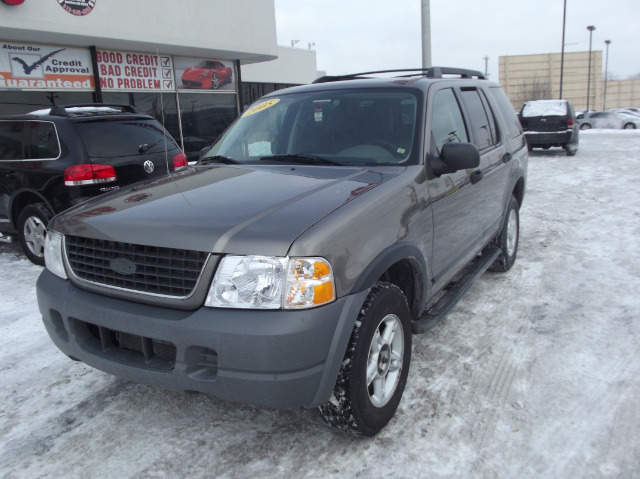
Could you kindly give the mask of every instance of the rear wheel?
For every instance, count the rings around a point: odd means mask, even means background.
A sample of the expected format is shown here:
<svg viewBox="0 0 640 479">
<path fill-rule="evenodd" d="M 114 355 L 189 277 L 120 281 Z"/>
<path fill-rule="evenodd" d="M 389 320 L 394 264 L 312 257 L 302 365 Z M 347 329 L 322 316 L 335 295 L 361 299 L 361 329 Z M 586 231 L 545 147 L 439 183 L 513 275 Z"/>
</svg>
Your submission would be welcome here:
<svg viewBox="0 0 640 479">
<path fill-rule="evenodd" d="M 569 143 L 565 146 L 564 147 L 566 151 L 567 156 L 575 156 L 578 150 L 578 141 L 576 137 L 576 141 L 572 143 Z"/>
<path fill-rule="evenodd" d="M 518 203 L 514 196 L 511 196 L 508 208 L 507 216 L 500 232 L 495 242 L 496 246 L 501 250 L 501 253 L 495 261 L 490 267 L 490 270 L 500 272 L 506 272 L 512 267 L 515 261 L 517 253 L 519 240 L 519 214 Z"/>
<path fill-rule="evenodd" d="M 18 235 L 23 249 L 28 259 L 35 264 L 44 266 L 44 249 L 46 233 L 46 228 L 49 221 L 53 216 L 49 209 L 41 202 L 36 204 L 31 204 L 22 209 L 18 217 L 17 225 Z"/>
<path fill-rule="evenodd" d="M 411 351 L 411 329 L 409 308 L 405 296 L 398 287 L 390 283 L 378 282 L 372 288 L 359 314 L 351 336 L 340 372 L 330 401 L 319 408 L 325 422 L 332 427 L 350 432 L 358 436 L 372 436 L 378 433 L 393 417 L 400 401 L 405 387 L 409 368 Z"/>
</svg>

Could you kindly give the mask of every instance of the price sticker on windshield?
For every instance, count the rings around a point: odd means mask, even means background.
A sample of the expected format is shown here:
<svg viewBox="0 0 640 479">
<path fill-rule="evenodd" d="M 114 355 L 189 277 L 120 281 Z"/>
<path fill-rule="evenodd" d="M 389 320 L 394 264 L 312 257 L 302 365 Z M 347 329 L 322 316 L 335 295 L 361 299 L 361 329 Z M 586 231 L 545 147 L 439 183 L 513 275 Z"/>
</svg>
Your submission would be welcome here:
<svg viewBox="0 0 640 479">
<path fill-rule="evenodd" d="M 242 117 L 246 117 L 265 110 L 271 107 L 276 104 L 281 100 L 277 99 L 272 99 L 270 100 L 264 101 L 252 107 L 243 113 Z"/>
</svg>

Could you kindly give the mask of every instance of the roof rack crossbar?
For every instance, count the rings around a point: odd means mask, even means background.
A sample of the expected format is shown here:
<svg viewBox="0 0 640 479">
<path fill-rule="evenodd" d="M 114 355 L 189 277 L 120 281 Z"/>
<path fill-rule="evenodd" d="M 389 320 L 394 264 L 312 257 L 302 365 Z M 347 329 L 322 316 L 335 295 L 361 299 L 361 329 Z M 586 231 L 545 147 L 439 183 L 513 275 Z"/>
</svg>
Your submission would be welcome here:
<svg viewBox="0 0 640 479">
<path fill-rule="evenodd" d="M 397 76 L 403 78 L 416 76 L 416 73 L 421 73 L 428 78 L 442 78 L 443 75 L 457 75 L 461 78 L 469 78 L 486 79 L 484 75 L 479 71 L 450 67 L 440 67 L 434 66 L 429 68 L 421 68 L 399 69 L 372 71 L 349 74 L 334 76 L 324 76 L 316 79 L 313 83 L 324 83 L 345 80 L 362 79 L 367 78 L 366 75 L 372 75 L 386 73 L 395 73 L 414 72 Z"/>
</svg>

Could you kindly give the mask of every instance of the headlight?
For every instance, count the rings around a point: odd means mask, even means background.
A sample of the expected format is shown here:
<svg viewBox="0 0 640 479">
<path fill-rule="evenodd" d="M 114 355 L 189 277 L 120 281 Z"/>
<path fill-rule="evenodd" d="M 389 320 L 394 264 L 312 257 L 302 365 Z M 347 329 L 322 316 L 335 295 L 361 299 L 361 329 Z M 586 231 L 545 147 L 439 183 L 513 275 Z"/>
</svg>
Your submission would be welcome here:
<svg viewBox="0 0 640 479">
<path fill-rule="evenodd" d="M 332 271 L 328 262 L 322 258 L 289 258 L 266 256 L 226 256 L 222 260 L 217 270 L 205 302 L 205 306 L 228 308 L 259 309 L 277 309 L 281 308 L 296 309 L 313 307 L 335 300 L 335 292 Z"/>
<path fill-rule="evenodd" d="M 50 230 L 46 233 L 44 254 L 46 267 L 49 271 L 63 279 L 67 279 L 66 271 L 65 270 L 62 255 L 62 251 L 63 235 L 55 231 Z"/>
</svg>

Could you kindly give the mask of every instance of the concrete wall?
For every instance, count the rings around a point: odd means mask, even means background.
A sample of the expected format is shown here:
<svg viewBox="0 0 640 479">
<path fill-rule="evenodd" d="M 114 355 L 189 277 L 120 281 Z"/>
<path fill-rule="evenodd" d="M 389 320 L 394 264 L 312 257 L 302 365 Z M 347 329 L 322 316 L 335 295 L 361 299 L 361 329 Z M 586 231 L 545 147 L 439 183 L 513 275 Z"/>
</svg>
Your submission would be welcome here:
<svg viewBox="0 0 640 479">
<path fill-rule="evenodd" d="M 640 107 L 640 79 L 629 79 L 625 80 L 608 80 L 606 88 L 606 99 L 603 95 L 603 102 L 606 109 L 625 107 Z"/>
<path fill-rule="evenodd" d="M 242 66 L 242 81 L 247 82 L 273 83 L 294 84 L 307 84 L 312 82 L 321 75 L 317 72 L 316 53 L 314 50 L 279 46 L 277 52 L 277 59 L 262 63 Z"/>
<path fill-rule="evenodd" d="M 513 56 L 500 56 L 499 61 L 499 72 L 500 82 L 511 101 L 515 109 L 519 110 L 523 102 L 535 98 L 529 98 L 534 82 L 541 86 L 547 86 L 548 93 L 547 98 L 559 98 L 560 91 L 561 53 L 556 53 Z M 603 73 L 602 51 L 597 50 L 591 52 L 591 80 L 588 86 L 589 58 L 589 52 L 575 52 L 565 53 L 564 62 L 564 72 L 562 84 L 562 97 L 570 100 L 576 109 L 585 109 L 587 105 L 587 91 L 589 85 L 589 109 L 602 109 Z M 613 82 L 607 82 L 610 89 Z M 625 106 L 634 106 L 629 103 Z"/>
<path fill-rule="evenodd" d="M 242 64 L 273 59 L 277 56 L 275 13 L 274 1 L 258 0 L 96 0 L 94 9 L 87 15 L 77 17 L 64 10 L 56 0 L 28 0 L 20 5 L 12 6 L 0 1 L 0 39 L 20 42 L 71 45 L 82 47 L 96 45 L 105 49 L 148 52 L 228 60 L 240 60 Z"/>
</svg>

